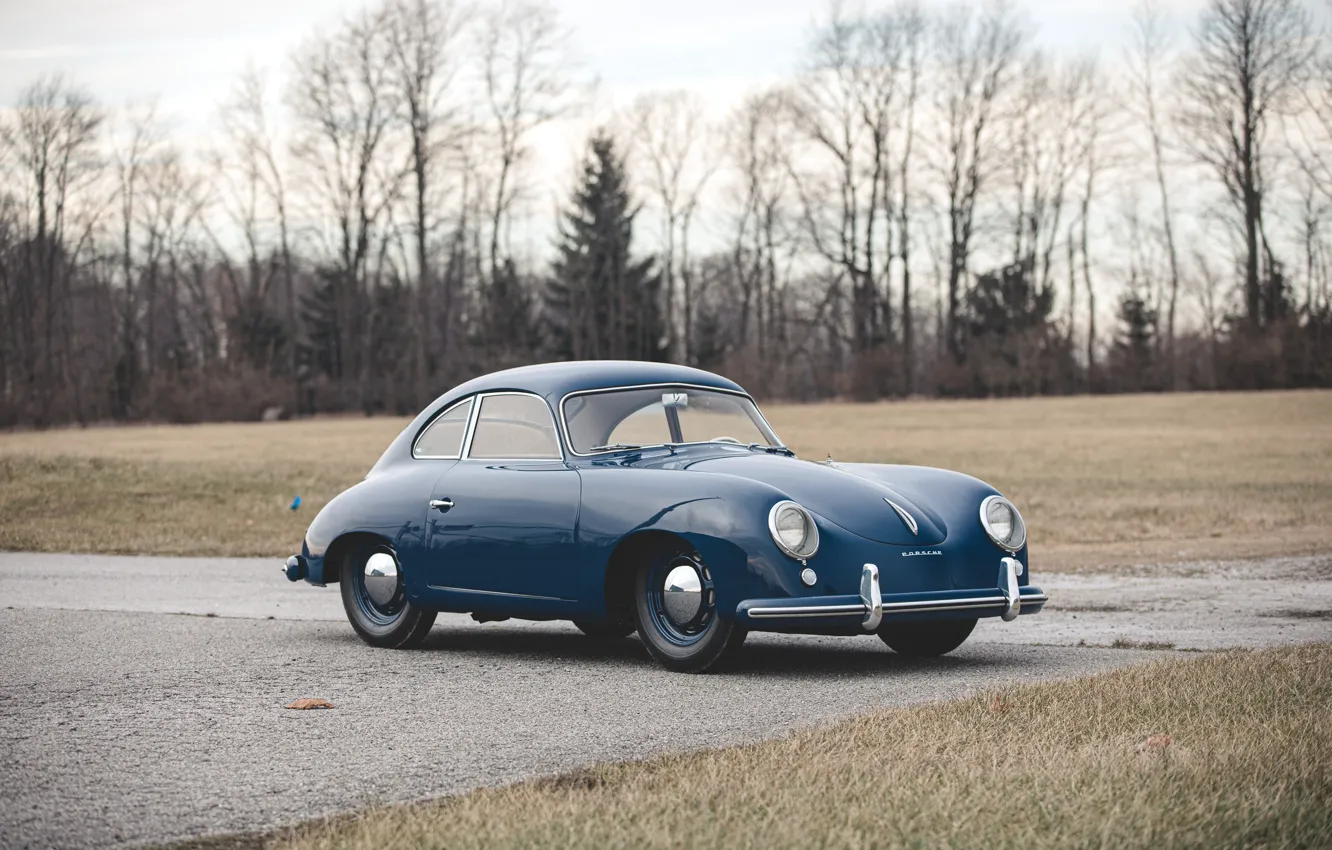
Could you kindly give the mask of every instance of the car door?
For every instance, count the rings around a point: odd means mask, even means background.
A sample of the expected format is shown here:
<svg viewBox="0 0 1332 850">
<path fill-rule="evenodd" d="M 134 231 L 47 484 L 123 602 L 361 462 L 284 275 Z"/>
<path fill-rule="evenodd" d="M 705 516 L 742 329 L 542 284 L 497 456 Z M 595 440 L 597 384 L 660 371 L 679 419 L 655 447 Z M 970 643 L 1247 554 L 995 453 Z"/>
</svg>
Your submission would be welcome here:
<svg viewBox="0 0 1332 850">
<path fill-rule="evenodd" d="M 420 533 L 397 536 L 397 553 L 404 570 L 410 593 L 415 596 L 425 591 L 429 578 L 428 522 L 431 518 L 427 505 L 435 484 L 440 476 L 459 461 L 476 399 L 467 398 L 450 405 L 429 423 L 412 446 L 414 464 L 402 490 L 393 494 L 392 502 L 412 505 L 408 515 L 416 519 L 408 525 Z"/>
<path fill-rule="evenodd" d="M 427 517 L 428 572 L 430 588 L 460 610 L 546 610 L 556 614 L 562 604 L 577 601 L 579 589 L 575 547 L 580 493 L 579 474 L 564 462 L 550 409 L 544 399 L 528 393 L 488 393 L 480 396 L 461 460 L 445 471 L 436 482 Z"/>
</svg>

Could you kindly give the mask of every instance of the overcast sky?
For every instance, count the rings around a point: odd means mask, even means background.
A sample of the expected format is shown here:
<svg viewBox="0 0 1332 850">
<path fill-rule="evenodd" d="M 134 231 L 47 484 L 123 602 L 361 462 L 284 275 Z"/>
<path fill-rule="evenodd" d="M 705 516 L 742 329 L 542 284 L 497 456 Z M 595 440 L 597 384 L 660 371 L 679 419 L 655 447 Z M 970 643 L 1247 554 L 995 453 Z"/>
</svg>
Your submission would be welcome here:
<svg viewBox="0 0 1332 850">
<path fill-rule="evenodd" d="M 158 96 L 164 113 L 192 130 L 209 120 L 247 61 L 282 72 L 289 50 L 319 26 L 326 26 L 360 3 L 331 0 L 0 0 L 0 98 L 8 105 L 26 84 L 43 72 L 64 71 L 88 87 L 108 106 Z M 725 102 L 789 72 L 798 60 L 806 34 L 825 8 L 822 0 L 561 0 L 557 5 L 589 70 L 601 77 L 603 95 L 618 103 L 645 89 L 688 87 Z M 1128 2 L 1097 0 L 1030 0 L 1023 5 L 1043 45 L 1059 50 L 1097 49 L 1108 61 L 1118 56 L 1128 31 Z M 1191 21 L 1201 0 L 1165 0 L 1165 4 L 1180 21 Z"/>
</svg>

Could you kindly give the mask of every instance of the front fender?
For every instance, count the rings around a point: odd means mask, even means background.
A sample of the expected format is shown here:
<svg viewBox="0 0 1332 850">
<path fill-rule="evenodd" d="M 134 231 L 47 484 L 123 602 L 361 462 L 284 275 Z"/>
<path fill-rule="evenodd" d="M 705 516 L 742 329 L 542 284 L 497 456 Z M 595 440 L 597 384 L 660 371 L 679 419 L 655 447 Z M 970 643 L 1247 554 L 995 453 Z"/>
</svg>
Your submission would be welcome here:
<svg viewBox="0 0 1332 850">
<path fill-rule="evenodd" d="M 584 562 L 590 565 L 581 591 L 591 609 L 604 611 L 606 576 L 612 555 L 621 542 L 637 534 L 663 531 L 684 538 L 696 549 L 716 578 L 718 611 L 730 618 L 741 600 L 758 597 L 801 596 L 812 592 L 803 586 L 798 575 L 805 565 L 784 555 L 772 540 L 768 527 L 768 514 L 774 504 L 788 497 L 775 487 L 735 476 L 716 474 L 705 476 L 676 470 L 618 468 L 580 470 L 583 481 L 579 536 Z"/>
</svg>

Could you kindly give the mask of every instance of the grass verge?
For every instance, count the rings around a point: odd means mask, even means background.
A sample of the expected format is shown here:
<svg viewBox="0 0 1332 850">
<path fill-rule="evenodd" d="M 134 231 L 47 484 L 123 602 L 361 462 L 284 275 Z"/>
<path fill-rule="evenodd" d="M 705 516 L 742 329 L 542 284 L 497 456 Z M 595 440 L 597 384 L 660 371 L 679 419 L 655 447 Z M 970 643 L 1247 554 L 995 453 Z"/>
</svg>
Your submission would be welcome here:
<svg viewBox="0 0 1332 850">
<path fill-rule="evenodd" d="M 1328 551 L 1332 542 L 1332 391 L 1285 392 L 764 406 L 778 433 L 805 458 L 933 465 L 963 471 L 989 481 L 1016 501 L 1029 524 L 1035 570 L 1095 569 L 1125 565 Z M 315 510 L 360 478 L 406 423 L 403 419 L 332 418 L 284 423 L 111 427 L 0 434 L 0 548 L 12 550 L 137 552 L 148 554 L 252 555 L 281 557 L 295 550 Z M 299 511 L 287 510 L 296 494 L 304 501 Z"/>
<path fill-rule="evenodd" d="M 1332 823 L 1332 643 L 1257 652 L 1236 651 L 1165 661 L 1076 680 L 986 691 L 966 700 L 876 713 L 764 743 L 613 765 L 427 803 L 379 808 L 301 826 L 266 837 L 208 841 L 196 847 L 265 847 L 271 850 L 486 848 L 550 846 L 795 848 L 820 847 L 1299 847 L 1328 846 Z"/>
</svg>

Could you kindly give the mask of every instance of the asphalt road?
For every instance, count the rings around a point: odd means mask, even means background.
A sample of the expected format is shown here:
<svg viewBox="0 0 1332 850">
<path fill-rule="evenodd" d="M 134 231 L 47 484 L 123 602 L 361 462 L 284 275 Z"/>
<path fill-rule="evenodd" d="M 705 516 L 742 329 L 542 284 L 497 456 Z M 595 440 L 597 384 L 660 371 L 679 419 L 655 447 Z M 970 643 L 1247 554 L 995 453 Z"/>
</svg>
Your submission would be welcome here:
<svg viewBox="0 0 1332 850">
<path fill-rule="evenodd" d="M 1212 648 L 1329 639 L 1332 633 L 1332 557 L 1176 568 L 1129 578 L 1046 577 L 1053 601 L 1042 614 L 1009 624 L 984 620 L 968 643 L 952 656 L 927 662 L 903 661 L 875 639 L 752 635 L 738 668 L 723 675 L 686 676 L 664 672 L 649 661 L 635 639 L 599 645 L 564 624 L 476 624 L 466 617 L 442 616 L 422 651 L 372 650 L 358 641 L 343 620 L 337 592 L 288 584 L 271 561 L 0 554 L 0 847 L 75 847 L 159 842 L 211 833 L 252 830 L 379 802 L 410 800 L 567 770 L 590 762 L 635 758 L 659 752 L 751 741 L 877 708 L 962 696 L 988 686 L 1073 676 L 1161 657 L 1164 653 L 1086 646 L 1120 639 Z M 297 697 L 323 697 L 337 706 L 331 711 L 287 711 L 281 706 Z"/>
</svg>

